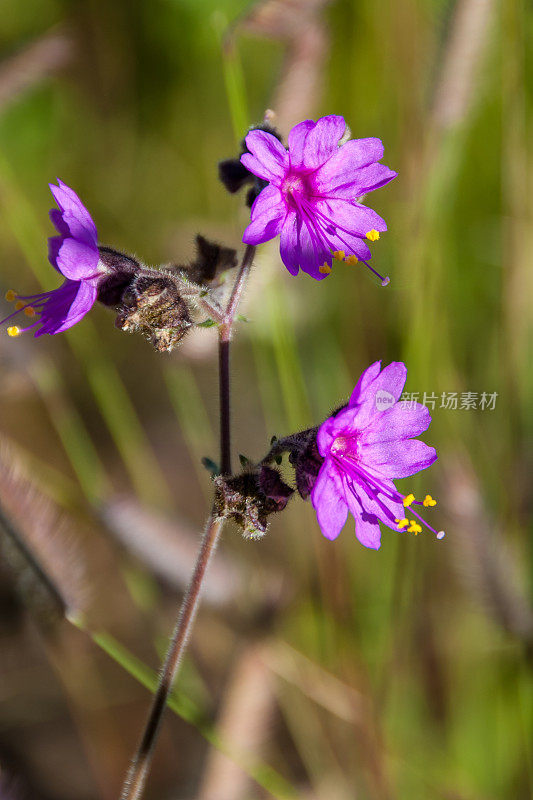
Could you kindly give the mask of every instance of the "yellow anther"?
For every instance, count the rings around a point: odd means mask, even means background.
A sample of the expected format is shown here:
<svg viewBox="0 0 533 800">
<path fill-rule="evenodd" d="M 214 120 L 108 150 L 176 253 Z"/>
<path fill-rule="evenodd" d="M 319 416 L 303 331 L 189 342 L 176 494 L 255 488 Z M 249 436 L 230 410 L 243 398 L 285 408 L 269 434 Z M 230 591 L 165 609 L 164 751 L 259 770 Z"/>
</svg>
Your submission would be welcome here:
<svg viewBox="0 0 533 800">
<path fill-rule="evenodd" d="M 15 309 L 18 311 L 22 310 L 24 308 L 25 304 L 24 302 L 19 300 L 20 301 L 17 301 L 15 305 Z"/>
<path fill-rule="evenodd" d="M 5 298 L 7 302 L 13 302 L 17 296 L 17 295 L 13 290 L 9 289 L 5 294 Z"/>
<path fill-rule="evenodd" d="M 8 336 L 13 337 L 18 337 L 21 331 L 20 330 L 17 326 L 11 326 L 7 328 L 7 330 Z"/>
<path fill-rule="evenodd" d="M 373 229 L 366 233 L 366 237 L 368 240 L 373 242 L 379 240 L 380 236 L 380 234 L 377 230 Z"/>
<path fill-rule="evenodd" d="M 432 498 L 429 494 L 424 498 L 423 503 L 424 507 L 435 506 L 437 501 Z"/>
<path fill-rule="evenodd" d="M 331 268 L 326 262 L 320 267 L 319 268 L 319 272 L 322 274 L 326 274 L 326 275 L 331 273 Z"/>
<path fill-rule="evenodd" d="M 350 265 L 354 265 L 357 264 L 359 259 L 354 254 L 350 255 L 345 258 L 345 262 Z"/>
<path fill-rule="evenodd" d="M 404 498 L 403 503 L 404 507 L 408 507 L 409 506 L 414 502 L 415 498 L 414 494 L 411 493 Z"/>
<path fill-rule="evenodd" d="M 409 520 L 406 518 L 402 519 L 396 519 L 395 522 L 397 523 L 400 530 L 404 528 L 408 525 L 409 525 Z"/>
<path fill-rule="evenodd" d="M 24 314 L 29 317 L 34 317 L 36 313 L 32 306 L 27 306 L 24 310 Z"/>
<path fill-rule="evenodd" d="M 410 520 L 410 525 L 407 529 L 408 532 L 417 534 L 422 531 L 422 527 L 415 521 L 417 520 Z"/>
<path fill-rule="evenodd" d="M 344 260 L 345 256 L 345 252 L 342 250 L 338 250 L 333 252 L 333 256 L 336 260 L 340 261 Z"/>
</svg>

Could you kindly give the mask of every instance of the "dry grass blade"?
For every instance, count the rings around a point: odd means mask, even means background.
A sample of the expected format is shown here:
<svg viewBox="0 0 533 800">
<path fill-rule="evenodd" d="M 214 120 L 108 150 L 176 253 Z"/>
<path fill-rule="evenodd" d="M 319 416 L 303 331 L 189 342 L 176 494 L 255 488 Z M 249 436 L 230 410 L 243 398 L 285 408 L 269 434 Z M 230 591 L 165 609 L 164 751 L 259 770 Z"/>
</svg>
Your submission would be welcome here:
<svg viewBox="0 0 533 800">
<path fill-rule="evenodd" d="M 309 116 L 316 105 L 322 90 L 322 76 L 324 59 L 328 50 L 329 35 L 321 15 L 329 0 L 266 0 L 255 5 L 249 13 L 239 22 L 237 29 L 254 35 L 278 39 L 287 42 L 287 50 L 280 80 L 275 91 L 272 102 L 276 117 L 275 124 L 283 133 L 287 133 L 296 123 Z"/>
<path fill-rule="evenodd" d="M 247 646 L 238 657 L 224 695 L 224 702 L 218 724 L 218 732 L 222 740 L 237 751 L 252 757 L 260 756 L 269 735 L 276 701 L 272 686 L 272 675 L 262 655 L 263 644 L 252 644 Z M 250 797 L 252 781 L 236 764 L 219 751 L 212 749 L 209 754 L 202 782 L 197 796 L 198 800 L 244 800 Z"/>
<path fill-rule="evenodd" d="M 446 472 L 446 505 L 452 518 L 451 527 L 461 533 L 449 539 L 454 544 L 458 572 L 465 585 L 479 600 L 498 624 L 531 648 L 533 644 L 533 611 L 520 587 L 519 575 L 515 560 L 501 538 L 495 535 L 494 528 L 489 519 L 473 469 L 466 460 L 458 458 L 454 461 L 450 456 Z"/>
<path fill-rule="evenodd" d="M 344 721 L 354 725 L 360 725 L 369 711 L 368 703 L 365 697 L 355 689 L 347 685 L 303 655 L 287 645 L 280 643 L 276 646 L 264 651 L 264 657 L 269 667 L 273 672 L 286 681 L 296 686 L 313 701 Z"/>
<path fill-rule="evenodd" d="M 5 535 L 7 559 L 17 574 L 20 589 L 26 602 L 37 612 L 47 610 L 62 614 L 78 614 L 85 610 L 88 597 L 82 566 L 73 546 L 75 536 L 73 525 L 51 500 L 39 489 L 28 475 L 21 460 L 13 446 L 2 440 L 0 444 L 0 528 Z"/>
<path fill-rule="evenodd" d="M 197 554 L 199 540 L 197 531 L 183 521 L 178 521 L 142 507 L 134 498 L 123 497 L 106 504 L 102 511 L 102 517 L 106 526 L 123 545 L 153 571 L 157 575 L 175 588 L 182 590 L 186 588 Z M 203 595 L 205 601 L 215 606 L 226 604 L 236 596 L 242 587 L 241 577 L 236 567 L 219 552 L 215 557 L 210 569 Z"/>
<path fill-rule="evenodd" d="M 493 0 L 460 0 L 456 7 L 452 22 L 452 27 L 445 52 L 439 82 L 436 88 L 433 109 L 433 120 L 437 128 L 444 130 L 448 129 L 459 123 L 466 117 L 475 93 L 476 84 L 479 74 L 481 61 L 490 28 L 489 22 L 495 5 Z"/>
<path fill-rule="evenodd" d="M 330 713 L 353 726 L 355 730 L 357 745 L 365 755 L 368 783 L 372 796 L 384 800 L 388 800 L 391 796 L 386 765 L 386 754 L 381 741 L 377 716 L 370 695 L 360 691 L 340 680 L 316 663 L 297 650 L 282 642 L 277 642 L 275 646 L 264 650 L 264 657 L 271 670 L 284 681 L 297 689 L 307 698 Z M 323 786 L 317 796 L 325 796 L 325 790 Z M 332 791 L 328 789 L 328 796 L 334 797 Z"/>
<path fill-rule="evenodd" d="M 0 66 L 0 112 L 26 90 L 67 65 L 71 58 L 73 50 L 72 42 L 68 34 L 63 30 L 55 29 L 30 44 L 24 49 L 4 61 Z"/>
</svg>

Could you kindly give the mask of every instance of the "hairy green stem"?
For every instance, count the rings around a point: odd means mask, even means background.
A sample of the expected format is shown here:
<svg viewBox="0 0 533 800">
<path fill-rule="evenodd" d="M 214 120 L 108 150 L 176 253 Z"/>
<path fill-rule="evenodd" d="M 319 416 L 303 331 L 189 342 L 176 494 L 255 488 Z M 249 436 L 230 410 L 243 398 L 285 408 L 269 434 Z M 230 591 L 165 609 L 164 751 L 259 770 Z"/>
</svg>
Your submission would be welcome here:
<svg viewBox="0 0 533 800">
<path fill-rule="evenodd" d="M 121 792 L 121 800 L 138 800 L 142 797 L 151 766 L 153 754 L 166 706 L 185 651 L 198 608 L 203 583 L 208 567 L 217 545 L 224 522 L 213 510 L 206 527 L 194 569 L 182 603 L 146 724 L 138 747 L 133 759 Z M 220 431 L 221 474 L 231 474 L 231 441 L 229 352 L 233 326 L 236 314 L 255 253 L 255 247 L 247 246 L 222 321 L 219 326 Z"/>
</svg>

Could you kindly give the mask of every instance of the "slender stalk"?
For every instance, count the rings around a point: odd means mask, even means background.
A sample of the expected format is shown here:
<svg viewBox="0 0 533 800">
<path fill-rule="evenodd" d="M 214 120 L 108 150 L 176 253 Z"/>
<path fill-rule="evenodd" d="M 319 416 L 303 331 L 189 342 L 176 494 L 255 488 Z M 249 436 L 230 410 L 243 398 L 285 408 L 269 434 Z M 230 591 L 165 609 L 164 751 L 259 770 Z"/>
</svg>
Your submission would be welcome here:
<svg viewBox="0 0 533 800">
<path fill-rule="evenodd" d="M 181 606 L 178 618 L 162 670 L 157 690 L 154 696 L 148 719 L 137 751 L 125 781 L 121 795 L 121 800 L 135 800 L 141 797 L 145 786 L 151 764 L 153 752 L 167 702 L 186 647 L 191 629 L 197 612 L 202 584 L 211 558 L 215 550 L 223 525 L 222 519 L 211 516 L 207 524 L 194 570 Z"/>
<path fill-rule="evenodd" d="M 215 551 L 224 521 L 212 512 L 207 524 L 191 579 L 182 603 L 145 728 L 122 789 L 121 800 L 138 800 L 142 797 L 151 765 L 154 750 L 166 705 L 184 653 L 197 611 L 203 582 L 211 559 Z M 230 386 L 229 359 L 232 330 L 237 310 L 255 253 L 255 247 L 247 246 L 225 313 L 219 327 L 220 432 L 221 474 L 231 474 L 231 451 Z"/>
<path fill-rule="evenodd" d="M 256 251 L 256 247 L 251 245 L 247 245 L 243 258 L 226 310 L 224 323 L 221 327 L 227 340 L 230 341 L 232 328 L 238 306 L 242 297 L 244 287 L 250 271 Z"/>
<path fill-rule="evenodd" d="M 248 245 L 245 251 L 241 265 L 239 269 L 225 313 L 223 322 L 219 327 L 219 384 L 220 406 L 220 449 L 221 471 L 223 475 L 231 475 L 231 428 L 230 423 L 231 419 L 230 406 L 230 343 L 234 321 L 248 275 L 250 271 L 255 253 L 255 246 Z"/>
<path fill-rule="evenodd" d="M 222 332 L 219 335 L 219 395 L 220 417 L 220 470 L 222 475 L 231 475 L 231 423 L 230 392 L 230 341 L 223 339 Z"/>
</svg>

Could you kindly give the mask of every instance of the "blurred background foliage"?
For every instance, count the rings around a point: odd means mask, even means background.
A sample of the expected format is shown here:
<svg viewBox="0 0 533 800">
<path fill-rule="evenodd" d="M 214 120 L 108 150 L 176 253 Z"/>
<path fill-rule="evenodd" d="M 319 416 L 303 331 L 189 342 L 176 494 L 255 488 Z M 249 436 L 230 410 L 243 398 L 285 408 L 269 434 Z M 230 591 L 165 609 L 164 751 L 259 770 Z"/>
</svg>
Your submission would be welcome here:
<svg viewBox="0 0 533 800">
<path fill-rule="evenodd" d="M 51 0 L 2 1 L 0 35 L 0 289 L 30 293 L 57 285 L 47 259 L 49 182 L 59 176 L 79 193 L 97 223 L 100 241 L 135 254 L 149 264 L 191 260 L 196 231 L 238 248 L 247 216 L 241 197 L 229 197 L 217 180 L 217 161 L 235 154 L 241 135 L 271 107 L 284 134 L 300 119 L 339 112 L 357 137 L 378 136 L 385 142 L 385 162 L 400 173 L 396 181 L 373 196 L 371 205 L 388 220 L 389 231 L 374 248 L 374 265 L 392 279 L 385 290 L 360 268 L 339 266 L 326 282 L 291 278 L 280 263 L 276 244 L 261 247 L 243 309 L 250 322 L 240 326 L 233 351 L 234 447 L 254 460 L 263 455 L 271 438 L 319 422 L 347 396 L 361 371 L 375 359 L 407 361 L 407 391 L 437 395 L 428 441 L 439 449 L 439 462 L 404 488 L 440 498 L 432 519 L 449 534 L 443 542 L 385 531 L 379 553 L 360 547 L 349 524 L 335 544 L 323 540 L 309 505 L 295 500 L 260 542 L 244 541 L 228 526 L 207 586 L 206 597 L 157 753 L 148 797 L 235 800 L 258 798 L 505 800 L 533 797 L 532 427 L 531 114 L 533 13 L 522 0 L 267 0 L 253 5 L 242 0 L 90 0 L 80 3 Z M 0 575 L 0 798 L 115 798 L 146 713 L 148 695 L 194 556 L 210 495 L 210 480 L 199 459 L 217 455 L 216 335 L 211 329 L 195 333 L 171 356 L 157 355 L 144 340 L 117 332 L 109 311 L 99 307 L 64 337 L 0 339 L 0 526 L 3 530 Z M 462 392 L 498 393 L 494 409 L 460 409 Z M 441 408 L 441 393 L 459 393 L 458 409 Z"/>
</svg>

